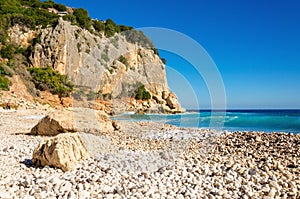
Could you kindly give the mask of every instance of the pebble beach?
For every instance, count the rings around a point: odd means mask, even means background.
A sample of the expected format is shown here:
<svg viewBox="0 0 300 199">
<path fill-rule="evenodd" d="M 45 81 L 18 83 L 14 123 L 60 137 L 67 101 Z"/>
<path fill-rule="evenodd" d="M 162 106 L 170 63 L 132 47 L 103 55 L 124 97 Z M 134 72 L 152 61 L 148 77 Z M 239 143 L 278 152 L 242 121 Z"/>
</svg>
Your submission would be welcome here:
<svg viewBox="0 0 300 199">
<path fill-rule="evenodd" d="M 96 156 L 80 163 L 76 170 L 67 172 L 51 167 L 35 167 L 31 161 L 33 150 L 44 137 L 26 135 L 30 130 L 47 111 L 36 109 L 11 111 L 1 110 L 0 129 L 0 180 L 0 198 L 154 198 L 206 198 L 210 199 L 219 198 L 261 198 L 265 199 L 278 198 L 300 198 L 300 152 L 299 148 L 300 136 L 296 134 L 251 132 L 215 132 L 210 130 L 177 128 L 169 125 L 145 123 L 121 124 L 121 130 L 108 135 L 103 135 L 114 148 L 113 152 L 104 150 Z"/>
</svg>

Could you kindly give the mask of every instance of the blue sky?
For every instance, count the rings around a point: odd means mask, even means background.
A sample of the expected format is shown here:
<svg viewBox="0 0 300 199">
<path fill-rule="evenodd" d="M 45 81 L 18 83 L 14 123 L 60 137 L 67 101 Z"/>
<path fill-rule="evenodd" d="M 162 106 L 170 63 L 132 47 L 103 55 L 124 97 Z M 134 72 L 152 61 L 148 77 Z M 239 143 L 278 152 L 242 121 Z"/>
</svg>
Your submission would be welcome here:
<svg viewBox="0 0 300 199">
<path fill-rule="evenodd" d="M 197 41 L 208 53 L 218 68 L 223 79 L 227 100 L 227 108 L 300 108 L 300 1 L 296 0 L 225 0 L 209 0 L 161 1 L 155 0 L 143 2 L 135 0 L 121 1 L 82 1 L 58 0 L 57 2 L 78 8 L 82 7 L 88 10 L 92 18 L 104 19 L 111 18 L 118 24 L 125 24 L 136 28 L 149 27 L 160 27 L 175 30 L 184 34 Z M 206 85 L 201 76 L 195 75 L 193 66 L 181 57 L 164 51 L 160 51 L 161 56 L 167 59 L 169 86 L 178 95 L 182 104 L 188 108 L 210 108 L 211 99 Z"/>
</svg>

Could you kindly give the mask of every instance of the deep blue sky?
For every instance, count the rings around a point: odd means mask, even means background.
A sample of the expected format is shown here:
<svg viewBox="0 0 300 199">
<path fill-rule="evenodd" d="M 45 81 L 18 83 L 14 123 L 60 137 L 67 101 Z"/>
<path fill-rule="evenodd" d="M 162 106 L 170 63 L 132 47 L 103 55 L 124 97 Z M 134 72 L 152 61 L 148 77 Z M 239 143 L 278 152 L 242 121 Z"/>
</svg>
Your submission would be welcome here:
<svg viewBox="0 0 300 199">
<path fill-rule="evenodd" d="M 227 108 L 300 108 L 300 1 L 296 0 L 225 0 L 216 0 L 204 1 L 200 0 L 168 1 L 153 0 L 144 2 L 135 0 L 119 1 L 82 1 L 58 0 L 57 2 L 78 8 L 82 7 L 88 10 L 92 18 L 104 19 L 111 18 L 118 24 L 125 24 L 136 28 L 147 27 L 162 27 L 178 31 L 196 40 L 209 54 L 219 69 L 223 79 L 227 97 Z M 191 108 L 198 108 L 188 90 L 194 90 L 201 108 L 210 108 L 210 98 L 206 86 L 201 77 L 193 76 L 193 67 L 181 58 L 166 52 L 160 51 L 161 56 L 167 58 L 169 84 L 172 90 L 176 92 L 184 106 Z M 183 75 L 193 87 L 184 89 L 184 83 L 180 84 L 173 80 L 177 73 Z"/>
</svg>

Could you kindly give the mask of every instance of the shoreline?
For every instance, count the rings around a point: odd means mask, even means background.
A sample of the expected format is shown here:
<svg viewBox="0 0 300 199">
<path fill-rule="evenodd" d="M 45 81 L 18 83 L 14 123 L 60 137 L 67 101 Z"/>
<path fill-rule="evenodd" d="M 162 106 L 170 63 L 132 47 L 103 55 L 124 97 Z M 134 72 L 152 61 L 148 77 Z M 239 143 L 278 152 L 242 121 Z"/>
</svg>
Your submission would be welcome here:
<svg viewBox="0 0 300 199">
<path fill-rule="evenodd" d="M 227 132 L 217 136 L 207 129 L 200 129 L 180 128 L 164 124 L 146 123 L 142 122 L 131 124 L 121 122 L 121 131 L 116 131 L 109 135 L 103 134 L 114 144 L 118 147 L 117 153 L 105 155 L 105 153 L 81 163 L 75 171 L 65 172 L 51 167 L 38 168 L 32 165 L 31 160 L 33 150 L 43 138 L 39 136 L 30 136 L 21 134 L 28 132 L 38 121 L 37 119 L 27 118 L 25 114 L 36 115 L 43 115 L 48 111 L 34 110 L 20 110 L 10 113 L 1 111 L 0 156 L 1 171 L 0 194 L 2 198 L 24 197 L 47 198 L 67 197 L 72 198 L 101 198 L 105 196 L 108 198 L 141 197 L 155 198 L 160 197 L 172 197 L 231 198 L 298 198 L 300 187 L 300 153 L 297 146 L 300 142 L 300 135 L 280 133 Z M 135 169 L 146 165 L 150 167 L 143 170 Z M 182 133 L 186 133 L 187 137 L 182 137 Z"/>
<path fill-rule="evenodd" d="M 300 133 L 300 124 L 298 119 L 300 116 L 300 110 L 296 109 L 290 110 L 258 110 L 238 110 L 234 112 L 230 112 L 230 110 L 213 113 L 211 111 L 205 112 L 187 112 L 183 114 L 148 114 L 146 113 L 142 115 L 136 114 L 128 114 L 127 113 L 110 117 L 114 120 L 118 120 L 132 122 L 137 122 L 141 121 L 146 122 L 162 122 L 173 125 L 178 127 L 189 128 L 211 129 L 212 130 L 232 132 L 264 132 L 268 133 L 277 132 L 283 132 L 296 134 Z"/>
</svg>

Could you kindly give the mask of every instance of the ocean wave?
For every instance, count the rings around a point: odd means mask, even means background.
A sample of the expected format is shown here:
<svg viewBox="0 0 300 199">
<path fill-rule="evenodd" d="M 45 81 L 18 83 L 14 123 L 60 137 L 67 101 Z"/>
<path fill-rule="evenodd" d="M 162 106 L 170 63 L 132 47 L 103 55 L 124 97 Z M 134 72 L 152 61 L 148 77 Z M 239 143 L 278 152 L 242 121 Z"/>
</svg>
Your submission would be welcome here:
<svg viewBox="0 0 300 199">
<path fill-rule="evenodd" d="M 272 131 L 281 132 L 291 132 L 296 133 L 300 132 L 300 111 L 288 111 L 276 112 L 274 110 L 270 111 L 260 111 L 253 112 L 249 111 L 243 112 L 208 112 L 192 113 L 172 115 L 166 114 L 149 114 L 141 115 L 129 114 L 114 118 L 117 119 L 131 121 L 147 121 L 162 122 L 177 126 L 184 127 L 204 128 L 208 128 L 212 129 L 215 128 L 227 130 L 232 131 L 259 131 L 274 132 Z"/>
</svg>

